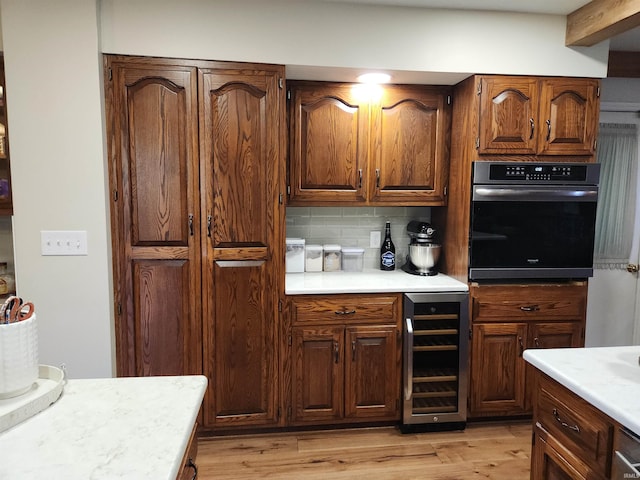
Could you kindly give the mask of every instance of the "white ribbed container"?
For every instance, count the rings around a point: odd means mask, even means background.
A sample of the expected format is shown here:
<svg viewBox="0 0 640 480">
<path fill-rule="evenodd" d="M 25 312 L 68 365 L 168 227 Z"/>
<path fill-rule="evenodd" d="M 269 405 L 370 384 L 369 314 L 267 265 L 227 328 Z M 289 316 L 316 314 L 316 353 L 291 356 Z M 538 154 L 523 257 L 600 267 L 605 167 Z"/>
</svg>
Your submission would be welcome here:
<svg viewBox="0 0 640 480">
<path fill-rule="evenodd" d="M 36 316 L 34 313 L 29 319 L 9 324 L 0 324 L 0 399 L 4 399 L 18 396 L 30 390 L 38 378 L 39 366 L 38 337 Z"/>
</svg>

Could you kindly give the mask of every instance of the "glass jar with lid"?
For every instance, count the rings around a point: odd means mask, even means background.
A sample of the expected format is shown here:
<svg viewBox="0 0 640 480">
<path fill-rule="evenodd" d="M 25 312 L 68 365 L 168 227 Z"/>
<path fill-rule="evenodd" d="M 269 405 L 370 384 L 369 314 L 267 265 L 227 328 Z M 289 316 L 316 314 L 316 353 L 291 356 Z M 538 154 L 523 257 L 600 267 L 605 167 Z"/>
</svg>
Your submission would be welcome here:
<svg viewBox="0 0 640 480">
<path fill-rule="evenodd" d="M 0 262 L 0 295 L 6 295 L 15 293 L 15 279 L 13 273 L 8 271 L 8 266 L 7 262 Z"/>
</svg>

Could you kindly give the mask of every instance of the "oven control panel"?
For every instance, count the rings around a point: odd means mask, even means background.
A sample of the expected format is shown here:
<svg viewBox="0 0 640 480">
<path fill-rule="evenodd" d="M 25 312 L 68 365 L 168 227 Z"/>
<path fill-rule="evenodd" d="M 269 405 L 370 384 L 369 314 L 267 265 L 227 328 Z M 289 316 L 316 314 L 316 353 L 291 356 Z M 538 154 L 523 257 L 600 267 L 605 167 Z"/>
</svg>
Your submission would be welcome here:
<svg viewBox="0 0 640 480">
<path fill-rule="evenodd" d="M 579 163 L 523 162 L 509 162 L 475 161 L 473 165 L 473 184 L 480 184 L 574 184 L 597 185 L 599 181 L 600 164 L 594 163 Z"/>
<path fill-rule="evenodd" d="M 539 182 L 542 181 L 565 180 L 574 181 L 581 181 L 585 180 L 586 174 L 586 167 L 582 165 L 543 165 L 521 164 L 492 164 L 490 170 L 490 180 L 526 180 Z"/>
</svg>

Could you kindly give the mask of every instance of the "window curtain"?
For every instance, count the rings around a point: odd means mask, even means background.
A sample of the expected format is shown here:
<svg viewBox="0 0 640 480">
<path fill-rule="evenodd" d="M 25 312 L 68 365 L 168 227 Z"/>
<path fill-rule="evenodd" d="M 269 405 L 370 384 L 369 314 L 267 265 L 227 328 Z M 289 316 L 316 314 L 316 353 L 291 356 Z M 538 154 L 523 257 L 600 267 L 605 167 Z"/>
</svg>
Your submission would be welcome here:
<svg viewBox="0 0 640 480">
<path fill-rule="evenodd" d="M 597 160 L 601 165 L 599 196 L 597 210 L 594 255 L 594 268 L 626 269 L 628 263 L 637 263 L 637 246 L 640 233 L 635 220 L 638 167 L 637 125 L 633 124 L 623 124 L 601 123 L 598 141 Z"/>
</svg>

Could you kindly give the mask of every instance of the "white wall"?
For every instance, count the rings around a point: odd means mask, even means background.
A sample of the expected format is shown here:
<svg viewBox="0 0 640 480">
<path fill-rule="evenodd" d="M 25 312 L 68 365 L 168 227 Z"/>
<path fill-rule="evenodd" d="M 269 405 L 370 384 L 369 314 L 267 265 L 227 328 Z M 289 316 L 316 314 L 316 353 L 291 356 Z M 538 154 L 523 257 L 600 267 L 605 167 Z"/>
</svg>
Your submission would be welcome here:
<svg viewBox="0 0 640 480">
<path fill-rule="evenodd" d="M 606 69 L 607 42 L 591 48 L 565 48 L 564 43 L 564 18 L 555 16 L 446 11 L 421 11 L 417 9 L 276 0 L 0 0 L 3 46 L 5 58 L 14 197 L 14 228 L 16 272 L 20 295 L 36 303 L 40 324 L 41 363 L 66 364 L 71 377 L 96 377 L 113 375 L 113 321 L 107 177 L 104 131 L 101 52 L 280 63 L 300 77 L 310 65 L 314 78 L 330 67 L 337 67 L 343 73 L 353 67 L 379 68 L 417 74 L 422 81 L 434 72 L 448 84 L 473 72 L 604 77 Z M 85 257 L 44 257 L 40 255 L 40 230 L 68 230 L 88 231 L 89 255 Z"/>
<path fill-rule="evenodd" d="M 35 303 L 38 316 L 41 363 L 55 365 L 66 364 L 70 377 L 112 376 L 112 313 L 111 308 L 109 219 L 106 200 L 101 77 L 96 6 L 94 1 L 82 0 L 31 1 L 2 0 L 1 4 L 11 148 L 14 212 L 14 242 L 18 291 L 22 297 Z M 44 257 L 40 255 L 40 230 L 87 230 L 89 256 L 65 257 Z"/>
<path fill-rule="evenodd" d="M 418 8 L 344 4 L 318 1 L 264 0 L 101 0 L 101 10 L 103 51 L 113 53 L 250 61 L 286 64 L 288 78 L 304 77 L 308 66 L 315 78 L 321 74 L 316 67 L 334 67 L 348 69 L 357 67 L 416 72 L 434 72 L 448 80 L 447 73 L 498 73 L 606 77 L 608 41 L 589 48 L 568 48 L 564 46 L 566 21 L 564 16 L 452 10 L 427 10 Z M 460 80 L 466 75 L 451 76 Z"/>
</svg>

